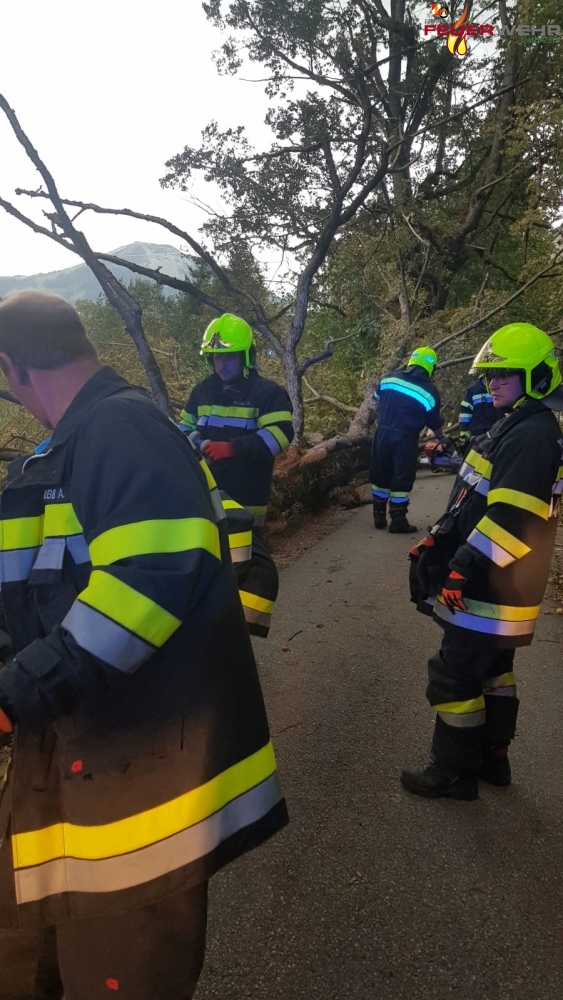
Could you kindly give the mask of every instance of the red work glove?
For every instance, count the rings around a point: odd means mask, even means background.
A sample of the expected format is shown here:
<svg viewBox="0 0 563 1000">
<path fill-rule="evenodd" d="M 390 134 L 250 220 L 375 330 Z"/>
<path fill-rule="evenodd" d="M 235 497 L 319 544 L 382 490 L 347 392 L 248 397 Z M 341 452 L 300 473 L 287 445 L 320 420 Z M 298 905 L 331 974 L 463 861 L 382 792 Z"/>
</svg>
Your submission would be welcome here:
<svg viewBox="0 0 563 1000">
<path fill-rule="evenodd" d="M 234 447 L 230 442 L 220 441 L 211 441 L 205 444 L 204 451 L 205 456 L 211 460 L 214 461 L 231 458 L 234 456 Z"/>
<path fill-rule="evenodd" d="M 462 591 L 463 586 L 466 582 L 466 578 L 454 570 L 451 570 L 442 590 L 442 598 L 447 608 L 453 613 L 456 611 L 466 611 L 467 608 L 463 600 Z"/>
<path fill-rule="evenodd" d="M 13 726 L 11 722 L 5 713 L 1 708 L 0 711 L 0 732 L 5 733 L 11 733 L 13 730 Z"/>
<path fill-rule="evenodd" d="M 418 559 L 421 555 L 423 550 L 434 546 L 435 542 L 433 537 L 427 534 L 421 541 L 417 543 L 413 546 L 409 552 L 409 556 L 413 559 Z"/>
</svg>

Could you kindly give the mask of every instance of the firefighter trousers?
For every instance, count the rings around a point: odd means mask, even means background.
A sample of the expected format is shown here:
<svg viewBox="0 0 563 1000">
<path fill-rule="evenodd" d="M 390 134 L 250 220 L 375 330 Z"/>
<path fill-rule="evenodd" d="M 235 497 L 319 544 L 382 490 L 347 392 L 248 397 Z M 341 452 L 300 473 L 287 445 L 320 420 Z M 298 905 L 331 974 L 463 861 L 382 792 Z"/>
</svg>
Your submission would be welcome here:
<svg viewBox="0 0 563 1000">
<path fill-rule="evenodd" d="M 378 428 L 374 436 L 370 466 L 370 478 L 372 485 L 372 496 L 382 499 L 389 499 L 396 502 L 407 499 L 412 489 L 416 475 L 418 448 L 418 434 L 414 435 Z"/>
<path fill-rule="evenodd" d="M 514 736 L 519 705 L 513 668 L 515 649 L 500 649 L 486 644 L 481 637 L 474 638 L 453 627 L 445 628 L 440 650 L 428 662 L 427 698 L 437 714 L 432 749 L 433 759 L 438 763 L 456 770 L 471 772 L 478 770 L 483 748 L 495 746 L 508 746 Z"/>
<path fill-rule="evenodd" d="M 167 897 L 152 905 L 133 911 L 114 913 L 110 910 L 97 918 L 59 923 L 55 926 L 33 930 L 18 929 L 9 843 L 7 839 L 0 851 L 0 1000 L 75 1000 L 110 1000 L 114 995 L 122 1000 L 191 1000 L 202 968 L 205 950 L 207 915 L 207 883 Z"/>
</svg>

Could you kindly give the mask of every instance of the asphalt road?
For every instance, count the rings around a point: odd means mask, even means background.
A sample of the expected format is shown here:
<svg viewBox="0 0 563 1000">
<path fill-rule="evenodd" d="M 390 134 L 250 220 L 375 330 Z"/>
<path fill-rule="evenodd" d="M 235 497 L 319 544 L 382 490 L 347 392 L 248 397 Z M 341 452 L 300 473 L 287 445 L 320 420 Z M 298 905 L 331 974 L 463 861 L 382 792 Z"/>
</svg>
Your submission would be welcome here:
<svg viewBox="0 0 563 1000">
<path fill-rule="evenodd" d="M 511 752 L 515 783 L 509 789 L 483 787 L 476 803 L 422 800 L 403 792 L 397 779 L 402 766 L 425 761 L 434 718 L 424 698 L 426 660 L 439 643 L 440 628 L 416 613 L 406 593 L 406 555 L 411 539 L 373 531 L 369 507 L 350 513 L 342 526 L 283 571 L 281 594 L 270 639 L 255 643 L 291 825 L 267 845 L 222 872 L 212 883 L 208 957 L 196 1000 L 450 1000 L 560 1000 L 563 996 L 563 669 L 561 661 L 562 621 L 546 601 L 533 647 L 516 654 L 521 706 L 518 737 Z M 452 479 L 424 473 L 416 485 L 411 515 L 423 529 L 440 514 Z"/>
</svg>

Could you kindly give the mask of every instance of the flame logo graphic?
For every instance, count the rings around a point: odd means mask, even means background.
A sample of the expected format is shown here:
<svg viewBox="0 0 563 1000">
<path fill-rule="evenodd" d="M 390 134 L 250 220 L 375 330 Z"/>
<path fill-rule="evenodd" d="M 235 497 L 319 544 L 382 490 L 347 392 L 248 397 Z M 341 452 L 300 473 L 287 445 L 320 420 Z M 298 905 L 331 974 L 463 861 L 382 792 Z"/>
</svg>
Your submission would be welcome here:
<svg viewBox="0 0 563 1000">
<path fill-rule="evenodd" d="M 458 35 L 449 34 L 447 41 L 447 46 L 451 54 L 461 57 L 465 56 L 467 53 L 467 47 L 464 35 Z M 469 4 L 466 4 L 462 14 L 456 22 L 454 26 L 456 30 L 460 28 L 467 23 L 469 12 Z"/>
<path fill-rule="evenodd" d="M 440 17 L 444 18 L 449 16 L 449 11 L 448 7 L 439 3 L 432 3 L 431 8 L 432 14 L 436 17 Z"/>
</svg>

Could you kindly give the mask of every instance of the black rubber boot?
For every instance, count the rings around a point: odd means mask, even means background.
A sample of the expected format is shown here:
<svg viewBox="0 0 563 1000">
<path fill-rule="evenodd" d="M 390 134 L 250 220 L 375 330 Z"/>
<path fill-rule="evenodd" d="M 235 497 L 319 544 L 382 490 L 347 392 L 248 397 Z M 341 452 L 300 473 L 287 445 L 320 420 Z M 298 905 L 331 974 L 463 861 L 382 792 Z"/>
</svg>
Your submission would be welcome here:
<svg viewBox="0 0 563 1000">
<path fill-rule="evenodd" d="M 389 524 L 389 533 L 410 533 L 418 531 L 417 527 L 409 523 L 407 516 L 409 503 L 397 505 L 390 502 L 389 509 L 391 523 Z"/>
<path fill-rule="evenodd" d="M 410 792 L 417 795 L 432 798 L 441 798 L 445 797 L 460 800 L 472 801 L 478 799 L 478 779 L 476 774 L 463 774 L 445 767 L 432 760 L 428 764 L 419 768 L 405 769 L 401 774 L 401 782 L 404 788 Z"/>
<path fill-rule="evenodd" d="M 372 498 L 373 514 L 374 525 L 377 530 L 381 530 L 387 528 L 387 519 L 386 515 L 387 509 L 387 499 L 380 499 Z"/>
<path fill-rule="evenodd" d="M 494 695 L 485 695 L 486 713 L 486 734 L 479 775 L 481 779 L 500 787 L 508 787 L 511 783 L 511 768 L 508 756 L 508 748 L 515 735 L 519 704 L 519 698 Z"/>
<path fill-rule="evenodd" d="M 508 756 L 508 746 L 492 746 L 484 749 L 483 752 L 479 774 L 480 779 L 499 787 L 508 787 L 511 783 L 511 768 Z"/>
<path fill-rule="evenodd" d="M 480 765 L 484 725 L 466 728 L 450 726 L 437 714 L 431 748 L 429 763 L 422 767 L 403 770 L 400 781 L 409 792 L 434 799 L 444 797 L 462 800 L 474 800 L 478 798 L 478 774 Z"/>
</svg>

